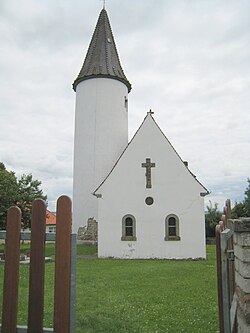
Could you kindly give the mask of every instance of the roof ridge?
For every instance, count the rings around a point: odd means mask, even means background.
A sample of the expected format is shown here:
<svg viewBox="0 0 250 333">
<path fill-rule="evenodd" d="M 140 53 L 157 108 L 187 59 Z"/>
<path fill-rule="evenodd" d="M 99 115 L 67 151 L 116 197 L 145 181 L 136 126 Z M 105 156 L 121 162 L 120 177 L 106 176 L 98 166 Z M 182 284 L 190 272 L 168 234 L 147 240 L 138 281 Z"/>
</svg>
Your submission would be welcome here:
<svg viewBox="0 0 250 333">
<path fill-rule="evenodd" d="M 109 73 L 109 69 L 108 56 L 108 46 L 106 42 L 105 45 L 105 55 L 106 65 Z M 104 20 L 104 28 L 105 40 L 108 40 L 107 32 L 106 28 L 107 29 L 106 25 L 107 23 L 105 19 Z M 112 34 L 112 30 L 110 25 L 111 34 Z M 105 10 L 104 8 L 103 10 Z"/>
<path fill-rule="evenodd" d="M 96 189 L 94 190 L 93 195 L 97 195 L 97 192 L 116 167 L 121 159 L 140 131 L 144 124 L 148 118 L 151 119 L 158 130 L 164 138 L 176 155 L 177 157 L 183 164 L 184 166 L 184 162 L 183 160 L 174 147 L 170 141 L 160 127 L 154 118 L 152 114 L 152 112 L 147 112 L 147 113 L 139 127 L 136 131 L 127 145 L 122 152 L 119 157 L 114 164 L 110 171 Z M 208 194 L 209 194 L 209 192 L 205 186 L 198 180 L 190 170 L 187 166 L 186 169 L 194 179 L 205 191 L 205 192 L 200 193 L 204 196 Z"/>
</svg>

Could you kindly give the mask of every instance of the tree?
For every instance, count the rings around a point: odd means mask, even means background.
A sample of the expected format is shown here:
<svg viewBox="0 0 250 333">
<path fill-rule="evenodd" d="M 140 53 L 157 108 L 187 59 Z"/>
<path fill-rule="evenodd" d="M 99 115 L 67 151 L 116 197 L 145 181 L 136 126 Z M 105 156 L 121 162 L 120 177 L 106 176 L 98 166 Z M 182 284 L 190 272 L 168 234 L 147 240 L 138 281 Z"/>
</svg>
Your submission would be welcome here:
<svg viewBox="0 0 250 333">
<path fill-rule="evenodd" d="M 246 208 L 244 202 L 236 202 L 234 207 L 233 208 L 231 212 L 231 217 L 232 219 L 236 219 L 240 217 L 246 217 L 247 215 Z"/>
<path fill-rule="evenodd" d="M 14 173 L 15 172 L 10 171 L 10 172 L 6 170 L 5 166 L 1 161 L 0 164 L 0 229 L 5 229 L 6 227 L 7 213 L 8 208 L 16 204 L 18 197 L 18 186 L 16 177 Z"/>
<path fill-rule="evenodd" d="M 18 182 L 18 201 L 17 205 L 18 205 L 22 212 L 22 225 L 23 229 L 30 228 L 31 224 L 31 213 L 32 204 L 34 200 L 39 198 L 44 200 L 46 201 L 47 200 L 47 196 L 42 193 L 44 192 L 40 189 L 41 181 L 37 180 L 33 180 L 32 174 L 28 174 L 28 175 L 23 174 Z"/>
<path fill-rule="evenodd" d="M 32 202 L 36 199 L 40 198 L 46 200 L 47 196 L 42 193 L 44 192 L 40 189 L 41 183 L 39 180 L 33 180 L 32 174 L 22 175 L 18 181 L 13 171 L 7 171 L 5 165 L 0 161 L 0 229 L 6 229 L 7 212 L 8 208 L 14 205 L 18 205 L 22 212 L 22 229 L 29 228 L 31 224 L 31 212 Z"/>
<path fill-rule="evenodd" d="M 207 211 L 205 215 L 206 236 L 207 237 L 215 237 L 215 227 L 219 222 L 221 220 L 222 212 L 221 213 L 218 209 L 218 203 L 215 203 L 214 206 L 212 205 L 211 201 L 209 201 L 210 205 L 206 207 L 207 209 Z"/>
<path fill-rule="evenodd" d="M 250 217 L 250 180 L 248 177 L 248 185 L 245 191 L 245 197 L 243 201 L 238 203 L 239 202 L 236 202 L 234 207 L 232 210 L 231 218 L 236 219 L 242 217 Z"/>
<path fill-rule="evenodd" d="M 249 217 L 250 217 L 250 178 L 248 178 L 248 186 L 245 191 L 245 200 L 244 200 L 246 212 L 246 216 Z"/>
</svg>

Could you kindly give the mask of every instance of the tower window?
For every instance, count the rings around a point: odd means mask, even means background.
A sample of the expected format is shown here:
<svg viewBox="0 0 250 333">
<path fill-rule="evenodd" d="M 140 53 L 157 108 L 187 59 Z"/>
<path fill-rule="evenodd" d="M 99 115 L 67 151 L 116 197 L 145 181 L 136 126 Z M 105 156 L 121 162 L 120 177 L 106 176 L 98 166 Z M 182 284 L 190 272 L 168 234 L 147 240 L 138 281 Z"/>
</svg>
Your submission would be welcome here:
<svg viewBox="0 0 250 333">
<path fill-rule="evenodd" d="M 173 240 L 180 240 L 179 229 L 179 220 L 177 216 L 173 214 L 169 215 L 168 215 L 165 220 L 165 239 L 166 241 Z"/>
<path fill-rule="evenodd" d="M 124 106 L 126 109 L 127 111 L 128 109 L 128 99 L 126 95 L 124 98 Z"/>
<path fill-rule="evenodd" d="M 133 215 L 125 215 L 122 220 L 122 235 L 121 240 L 124 241 L 136 241 L 136 221 Z"/>
</svg>

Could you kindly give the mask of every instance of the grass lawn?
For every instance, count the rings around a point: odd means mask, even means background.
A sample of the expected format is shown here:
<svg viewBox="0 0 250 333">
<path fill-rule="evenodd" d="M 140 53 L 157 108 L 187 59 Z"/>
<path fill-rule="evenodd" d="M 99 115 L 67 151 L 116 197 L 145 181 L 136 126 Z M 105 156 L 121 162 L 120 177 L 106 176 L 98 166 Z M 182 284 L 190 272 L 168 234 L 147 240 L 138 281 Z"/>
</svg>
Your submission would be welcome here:
<svg viewBox="0 0 250 333">
<path fill-rule="evenodd" d="M 134 333 L 163 333 L 167 332 L 176 333 L 182 332 L 189 333 L 218 333 L 216 276 L 215 259 L 215 247 L 211 244 L 207 249 L 208 260 L 200 261 L 184 260 L 180 261 L 168 260 L 130 260 L 100 259 L 83 259 L 84 254 L 89 255 L 96 252 L 96 247 L 78 247 L 77 276 L 77 333 Z M 54 263 L 47 263 L 46 268 L 45 327 L 52 327 L 53 305 L 53 277 Z M 19 324 L 26 324 L 26 310 L 28 299 L 28 273 L 29 267 L 22 265 L 20 271 Z M 53 254 L 54 248 L 50 243 L 46 248 L 47 255 Z M 2 292 L 3 268 L 1 264 L 0 269 L 0 287 Z"/>
</svg>

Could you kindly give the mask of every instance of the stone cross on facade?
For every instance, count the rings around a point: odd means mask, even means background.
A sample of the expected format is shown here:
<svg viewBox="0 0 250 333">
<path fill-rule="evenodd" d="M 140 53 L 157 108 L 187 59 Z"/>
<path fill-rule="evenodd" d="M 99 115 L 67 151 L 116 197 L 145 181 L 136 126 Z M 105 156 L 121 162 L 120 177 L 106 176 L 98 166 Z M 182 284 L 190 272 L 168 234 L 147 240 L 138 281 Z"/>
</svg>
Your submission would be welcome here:
<svg viewBox="0 0 250 333">
<path fill-rule="evenodd" d="M 151 172 L 151 168 L 154 167 L 155 167 L 155 163 L 151 163 L 151 159 L 150 158 L 146 158 L 146 163 L 142 163 L 141 166 L 146 168 L 146 174 L 145 172 L 146 180 L 146 188 L 152 188 Z"/>
</svg>

